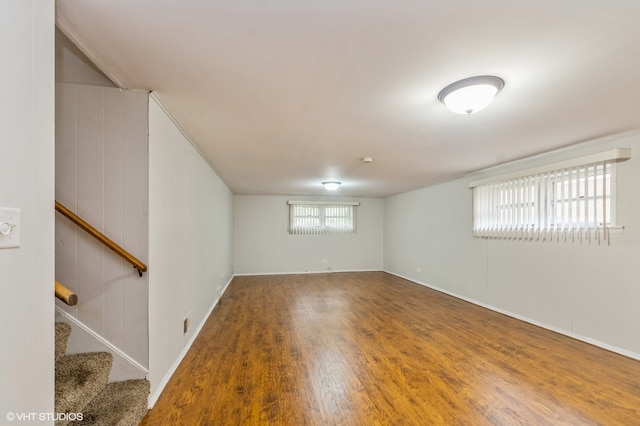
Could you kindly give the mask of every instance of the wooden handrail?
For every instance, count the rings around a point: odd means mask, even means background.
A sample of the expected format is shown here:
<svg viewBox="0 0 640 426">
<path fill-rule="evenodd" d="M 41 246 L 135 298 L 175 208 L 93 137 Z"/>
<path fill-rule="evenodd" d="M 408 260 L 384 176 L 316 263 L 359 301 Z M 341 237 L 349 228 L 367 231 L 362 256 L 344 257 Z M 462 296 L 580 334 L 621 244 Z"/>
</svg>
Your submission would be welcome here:
<svg viewBox="0 0 640 426">
<path fill-rule="evenodd" d="M 121 247 L 89 224 L 63 205 L 57 201 L 55 201 L 55 209 L 59 212 L 99 241 L 135 267 L 141 276 L 143 272 L 147 272 L 147 266 L 135 257 Z"/>
<path fill-rule="evenodd" d="M 61 300 L 65 303 L 70 306 L 74 306 L 78 303 L 78 298 L 76 294 L 72 291 L 57 281 L 55 281 L 55 296 Z"/>
</svg>

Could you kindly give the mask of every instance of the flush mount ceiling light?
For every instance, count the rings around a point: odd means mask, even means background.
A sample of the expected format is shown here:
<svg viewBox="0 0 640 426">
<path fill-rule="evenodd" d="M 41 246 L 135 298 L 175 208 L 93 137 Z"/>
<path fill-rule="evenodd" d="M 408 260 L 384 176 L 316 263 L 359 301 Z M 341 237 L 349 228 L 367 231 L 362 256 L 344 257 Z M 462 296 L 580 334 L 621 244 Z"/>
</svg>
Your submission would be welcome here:
<svg viewBox="0 0 640 426">
<path fill-rule="evenodd" d="M 493 76 L 477 76 L 464 79 L 451 84 L 442 89 L 438 95 L 438 99 L 442 102 L 453 112 L 459 114 L 465 114 L 469 115 L 473 113 L 481 110 L 488 106 L 496 95 L 504 86 L 504 82 L 501 78 Z"/>
<path fill-rule="evenodd" d="M 322 182 L 322 184 L 326 190 L 332 191 L 338 189 L 338 188 L 341 184 L 341 182 L 335 181 L 325 181 L 327 182 Z"/>
</svg>

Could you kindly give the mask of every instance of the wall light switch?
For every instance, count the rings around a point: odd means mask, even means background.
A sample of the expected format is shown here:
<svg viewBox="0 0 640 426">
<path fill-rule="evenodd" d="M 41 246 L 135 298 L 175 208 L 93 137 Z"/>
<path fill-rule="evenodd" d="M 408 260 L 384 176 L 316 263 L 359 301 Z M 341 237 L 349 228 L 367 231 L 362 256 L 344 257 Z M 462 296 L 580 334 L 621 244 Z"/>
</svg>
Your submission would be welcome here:
<svg viewBox="0 0 640 426">
<path fill-rule="evenodd" d="M 0 207 L 0 248 L 16 248 L 20 246 L 21 216 L 21 209 Z"/>
</svg>

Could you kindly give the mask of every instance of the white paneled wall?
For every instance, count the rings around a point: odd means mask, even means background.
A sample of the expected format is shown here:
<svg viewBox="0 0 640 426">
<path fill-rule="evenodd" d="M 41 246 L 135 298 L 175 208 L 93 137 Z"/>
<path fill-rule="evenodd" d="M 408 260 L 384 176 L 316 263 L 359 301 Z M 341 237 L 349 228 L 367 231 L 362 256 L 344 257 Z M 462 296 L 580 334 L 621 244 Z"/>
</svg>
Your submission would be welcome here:
<svg viewBox="0 0 640 426">
<path fill-rule="evenodd" d="M 148 173 L 149 167 L 148 144 L 148 93 L 141 91 L 127 91 L 109 88 L 58 83 L 56 87 L 56 199 L 146 264 L 148 257 Z M 56 214 L 56 279 L 77 293 L 79 301 L 74 308 L 57 301 L 59 307 L 144 366 L 148 366 L 148 279 L 146 274 L 141 278 L 131 266 L 62 216 Z"/>
</svg>

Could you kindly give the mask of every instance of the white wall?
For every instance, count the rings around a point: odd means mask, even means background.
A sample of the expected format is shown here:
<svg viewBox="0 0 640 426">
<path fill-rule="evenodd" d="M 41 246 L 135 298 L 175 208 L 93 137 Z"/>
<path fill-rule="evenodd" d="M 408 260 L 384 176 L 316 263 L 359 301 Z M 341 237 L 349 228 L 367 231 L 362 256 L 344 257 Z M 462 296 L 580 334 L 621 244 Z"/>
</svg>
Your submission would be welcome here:
<svg viewBox="0 0 640 426">
<path fill-rule="evenodd" d="M 69 39 L 58 29 L 55 30 L 55 74 L 56 82 L 72 83 L 98 86 L 115 87 L 117 86 L 107 78 Z"/>
<path fill-rule="evenodd" d="M 383 200 L 371 198 L 340 198 L 288 196 L 265 196 L 235 195 L 234 200 L 234 269 L 236 274 L 289 273 L 319 272 L 326 271 L 330 268 L 334 271 L 381 270 L 383 265 L 382 258 Z M 287 230 L 288 224 L 289 207 L 286 200 L 316 200 L 329 199 L 341 201 L 358 201 L 362 204 L 357 207 L 357 233 L 349 235 L 290 235 Z"/>
<path fill-rule="evenodd" d="M 105 87 L 56 84 L 56 199 L 145 264 L 148 259 L 148 93 L 143 91 L 131 91 Z M 55 302 L 59 308 L 111 343 L 142 366 L 148 367 L 148 278 L 146 273 L 141 278 L 132 266 L 60 214 L 56 214 L 56 279 L 78 294 L 79 303 L 71 308 L 60 301 Z M 70 345 L 69 353 L 91 350 Z"/>
<path fill-rule="evenodd" d="M 149 106 L 149 156 L 150 160 L 149 181 L 149 315 L 150 337 L 149 377 L 151 384 L 151 403 L 155 402 L 159 392 L 190 344 L 195 332 L 203 321 L 232 277 L 233 213 L 233 197 L 230 191 L 177 128 L 153 96 Z M 191 327 L 187 334 L 183 335 L 183 319 L 190 313 Z"/>
<path fill-rule="evenodd" d="M 442 184 L 390 197 L 385 200 L 384 255 L 385 270 L 527 319 L 588 341 L 592 341 L 634 357 L 640 357 L 640 222 L 640 136 L 631 135 L 612 140 L 595 141 Z M 613 234 L 610 245 L 489 240 L 474 239 L 472 235 L 471 194 L 468 184 L 472 180 L 606 150 L 614 147 L 632 147 L 632 159 L 617 164 L 617 222 L 626 227 L 623 233 Z"/>
<path fill-rule="evenodd" d="M 3 0 L 0 4 L 0 85 L 0 146 L 3 161 L 0 167 L 0 206 L 22 208 L 21 247 L 12 249 L 0 249 L 0 281 L 5 294 L 0 311 L 2 348 L 0 355 L 0 422 L 4 423 L 8 412 L 52 412 L 54 395 L 53 379 L 54 291 L 54 212 L 53 208 L 54 182 L 54 2 L 50 0 Z M 19 424 L 44 424 L 38 421 L 25 422 Z"/>
</svg>

